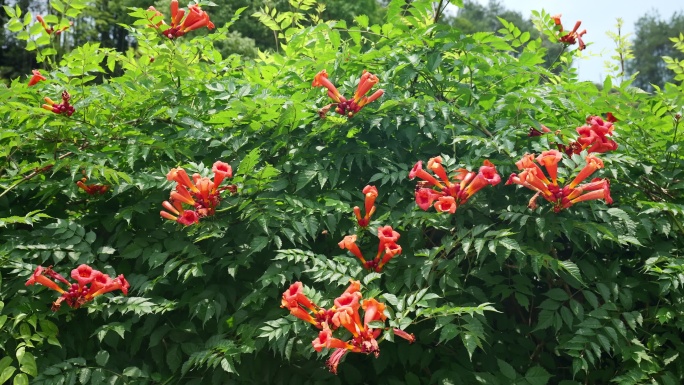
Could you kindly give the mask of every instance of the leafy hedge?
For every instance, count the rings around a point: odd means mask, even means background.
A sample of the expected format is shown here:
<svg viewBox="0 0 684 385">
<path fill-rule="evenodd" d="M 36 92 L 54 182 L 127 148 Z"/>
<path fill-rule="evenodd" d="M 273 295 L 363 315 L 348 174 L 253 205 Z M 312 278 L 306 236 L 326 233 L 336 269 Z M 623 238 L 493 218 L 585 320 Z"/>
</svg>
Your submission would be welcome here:
<svg viewBox="0 0 684 385">
<path fill-rule="evenodd" d="M 650 95 L 608 76 L 601 86 L 578 80 L 570 64 L 578 46 L 569 44 L 550 68 L 545 68 L 543 44 L 506 22 L 502 31 L 469 35 L 436 23 L 432 2 L 394 0 L 388 5 L 386 23 L 372 26 L 362 14 L 353 25 L 334 21 L 318 22 L 310 2 L 294 2 L 291 12 L 256 15 L 279 35 L 279 49 L 253 60 L 235 55 L 223 58 L 213 46 L 229 38 L 228 24 L 203 37 L 189 32 L 173 40 L 161 35 L 154 11 L 131 10 L 140 21 L 130 28 L 138 49 L 123 54 L 88 43 L 66 53 L 50 48 L 60 37 L 16 9 L 5 8 L 12 19 L 7 26 L 42 52 L 44 80 L 17 79 L 0 91 L 0 275 L 0 382 L 47 384 L 353 383 L 406 384 L 676 384 L 684 382 L 684 302 L 683 154 L 678 129 L 684 88 L 674 83 Z M 521 163 L 525 155 L 560 149 L 559 185 L 568 185 L 593 155 L 604 165 L 590 176 L 610 181 L 610 193 L 557 210 L 541 196 L 532 210 L 527 206 L 535 192 L 505 183 L 511 174 L 540 176 Z M 112 277 L 122 273 L 130 289 L 92 297 L 78 309 L 49 310 L 59 294 L 37 285 L 25 286 L 39 265 L 66 275 L 83 263 Z M 408 179 L 418 160 L 434 171 L 439 156 L 455 187 L 490 161 L 500 179 L 459 201 L 453 214 L 444 189 L 432 188 L 441 212 L 416 206 L 416 190 L 431 184 Z M 384 95 L 349 118 L 329 110 L 325 119 L 317 113 L 332 100 L 311 82 L 324 69 L 343 95 L 352 95 L 364 70 L 377 76 Z M 167 216 L 176 217 L 183 192 L 171 181 L 181 167 L 221 201 L 215 209 L 198 213 L 199 222 L 186 226 L 158 215 L 173 189 Z M 351 234 L 368 262 L 376 252 L 378 228 L 387 226 L 400 234 L 391 249 L 396 251 L 380 269 L 367 269 L 343 247 Z M 605 141 L 615 141 L 618 149 L 590 154 L 577 129 L 609 114 L 616 119 Z M 58 16 L 46 21 L 69 36 L 68 22 L 86 3 L 51 0 Z M 548 14 L 540 11 L 535 24 L 556 44 L 573 43 Z M 353 344 L 333 375 L 324 365 L 339 342 Z M 372 197 L 375 210 L 367 227 L 358 224 L 353 209 Z M 208 184 L 217 160 L 233 169 L 222 188 Z M 70 94 L 71 117 L 56 107 L 64 90 Z M 316 318 L 310 325 L 287 312 Z M 378 259 L 387 255 L 383 240 Z M 680 62 L 668 65 L 681 74 Z"/>
</svg>

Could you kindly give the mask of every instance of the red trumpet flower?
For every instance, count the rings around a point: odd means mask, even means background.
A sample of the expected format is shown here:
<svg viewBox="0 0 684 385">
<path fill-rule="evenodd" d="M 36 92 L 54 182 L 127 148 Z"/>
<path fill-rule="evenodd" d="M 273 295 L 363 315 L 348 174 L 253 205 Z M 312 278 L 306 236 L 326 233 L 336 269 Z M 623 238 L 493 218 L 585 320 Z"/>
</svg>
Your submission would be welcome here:
<svg viewBox="0 0 684 385">
<path fill-rule="evenodd" d="M 586 30 L 584 30 L 577 32 L 581 24 L 581 21 L 577 21 L 572 30 L 566 34 L 563 34 L 563 27 L 559 18 L 563 15 L 560 14 L 552 16 L 555 25 L 558 26 L 559 41 L 568 45 L 578 44 L 578 50 L 583 50 L 587 47 L 582 38 L 583 35 L 586 34 Z"/>
<path fill-rule="evenodd" d="M 162 217 L 187 226 L 198 223 L 201 218 L 213 215 L 221 200 L 221 193 L 226 190 L 234 194 L 237 190 L 237 185 L 220 186 L 223 181 L 232 177 L 232 169 L 230 165 L 220 161 L 216 161 L 212 168 L 214 175 L 213 181 L 209 178 L 194 173 L 192 181 L 184 169 L 180 168 L 172 168 L 167 175 L 167 180 L 176 182 L 175 191 L 170 192 L 170 200 L 161 204 L 166 211 L 159 211 Z M 184 208 L 183 204 L 192 208 L 190 209 Z"/>
<path fill-rule="evenodd" d="M 338 244 L 341 249 L 346 249 L 357 257 L 366 269 L 380 272 L 384 266 L 394 257 L 402 253 L 402 248 L 396 243 L 400 237 L 399 233 L 393 230 L 391 226 L 386 226 L 377 228 L 377 234 L 379 241 L 378 251 L 374 259 L 370 260 L 365 259 L 361 251 L 356 243 L 357 235 L 348 235 L 341 241 Z"/>
<path fill-rule="evenodd" d="M 359 281 L 352 281 L 348 289 L 339 297 L 334 300 L 334 306 L 329 309 L 321 308 L 308 299 L 303 292 L 302 282 L 295 282 L 283 294 L 281 306 L 288 309 L 292 315 L 314 325 L 320 331 L 312 343 L 313 350 L 320 352 L 324 349 L 334 349 L 327 362 L 330 371 L 336 373 L 342 358 L 349 352 L 379 355 L 379 345 L 377 339 L 385 328 L 379 328 L 375 325 L 379 322 L 383 322 L 388 318 L 385 314 L 386 305 L 372 298 L 363 300 Z M 415 336 L 399 329 L 393 329 L 395 335 L 406 339 L 410 342 L 415 342 Z M 344 340 L 334 337 L 334 333 L 341 328 L 347 330 L 351 335 L 350 340 Z M 364 310 L 361 318 L 360 310 Z"/>
<path fill-rule="evenodd" d="M 101 184 L 86 184 L 87 177 L 83 177 L 82 179 L 76 182 L 76 185 L 90 195 L 100 194 L 101 195 L 105 193 L 109 190 L 110 186 Z"/>
<path fill-rule="evenodd" d="M 541 154 L 535 161 L 544 166 L 551 180 L 548 179 L 537 165 L 533 163 L 534 155 L 526 154 L 517 164 L 518 168 L 523 171 L 519 174 L 511 174 L 506 184 L 518 184 L 537 192 L 527 205 L 533 210 L 537 208 L 536 199 L 540 196 L 553 204 L 553 211 L 558 212 L 584 200 L 603 199 L 609 204 L 613 203 L 609 189 L 609 182 L 605 179 L 594 179 L 590 184 L 578 185 L 596 171 L 604 166 L 603 162 L 592 153 L 586 157 L 587 164 L 569 184 L 563 187 L 559 186 L 557 180 L 557 166 L 563 155 L 554 149 Z"/>
<path fill-rule="evenodd" d="M 375 213 L 376 207 L 374 204 L 376 199 L 378 195 L 378 189 L 374 186 L 368 185 L 363 189 L 363 193 L 365 198 L 364 207 L 365 205 L 365 214 L 362 218 L 360 209 L 357 205 L 353 208 L 357 221 L 358 225 L 363 228 L 367 227 L 369 225 L 371 216 Z"/>
<path fill-rule="evenodd" d="M 441 157 L 433 157 L 428 162 L 428 169 L 438 176 L 439 180 L 422 168 L 422 161 L 418 161 L 409 173 L 409 179 L 417 178 L 423 179 L 416 188 L 415 197 L 416 202 L 420 208 L 426 211 L 432 204 L 438 212 L 455 213 L 458 206 L 466 203 L 476 192 L 489 185 L 497 185 L 501 179 L 495 167 L 489 160 L 485 160 L 477 173 L 462 168 L 455 170 L 455 177 L 451 180 L 443 167 Z"/>
<path fill-rule="evenodd" d="M 205 12 L 197 5 L 189 5 L 186 13 L 186 9 L 179 9 L 179 5 L 177 0 L 172 0 L 170 5 L 171 13 L 171 25 L 167 28 L 163 30 L 163 34 L 170 39 L 174 39 L 182 36 L 188 32 L 204 27 L 206 27 L 210 30 L 216 28 L 211 21 L 209 15 Z M 159 29 L 166 23 L 162 20 L 153 22 L 162 14 L 151 5 L 147 10 L 155 13 L 149 13 L 148 19 L 151 27 Z"/>
<path fill-rule="evenodd" d="M 32 75 L 30 79 L 29 78 L 28 86 L 32 86 L 38 83 L 38 82 L 46 80 L 46 77 L 42 76 L 39 70 L 32 70 L 33 75 Z"/>
<path fill-rule="evenodd" d="M 333 107 L 338 114 L 352 117 L 362 109 L 366 105 L 381 97 L 385 93 L 382 89 L 375 91 L 371 96 L 365 96 L 374 85 L 378 83 L 378 77 L 364 70 L 353 98 L 348 100 L 339 92 L 332 82 L 328 81 L 328 75 L 326 70 L 322 70 L 313 78 L 312 87 L 323 87 L 328 90 L 327 95 L 335 102 L 325 106 L 319 110 L 319 116 L 324 118 L 329 110 Z"/>
<path fill-rule="evenodd" d="M 98 296 L 116 290 L 121 290 L 124 295 L 127 295 L 130 286 L 122 274 L 113 279 L 101 272 L 93 269 L 87 265 L 83 264 L 71 271 L 71 277 L 76 280 L 76 283 L 72 283 L 59 274 L 53 271 L 51 267 L 45 268 L 38 266 L 30 278 L 26 281 L 26 286 L 40 284 L 58 292 L 62 295 L 53 303 L 52 310 L 57 311 L 60 307 L 62 302 L 66 302 L 71 308 L 78 308 Z M 58 282 L 67 285 L 66 290 L 59 286 Z"/>
</svg>

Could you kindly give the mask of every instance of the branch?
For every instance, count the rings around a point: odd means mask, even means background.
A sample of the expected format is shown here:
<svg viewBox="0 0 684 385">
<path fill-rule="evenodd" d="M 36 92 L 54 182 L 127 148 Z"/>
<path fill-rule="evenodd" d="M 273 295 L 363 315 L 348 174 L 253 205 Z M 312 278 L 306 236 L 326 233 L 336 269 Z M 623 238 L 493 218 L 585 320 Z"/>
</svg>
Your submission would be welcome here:
<svg viewBox="0 0 684 385">
<path fill-rule="evenodd" d="M 49 170 L 54 166 L 52 163 L 41 168 L 38 168 L 31 173 L 25 176 L 6 189 L 0 194 L 0 198 L 7 194 L 7 193 L 15 188 L 19 185 L 31 179 L 36 176 L 45 172 Z M 56 160 L 61 160 L 66 158 L 74 154 L 74 152 L 70 151 L 58 157 Z M 86 142 L 80 146 L 77 150 L 81 150 L 87 147 L 89 143 Z"/>
</svg>

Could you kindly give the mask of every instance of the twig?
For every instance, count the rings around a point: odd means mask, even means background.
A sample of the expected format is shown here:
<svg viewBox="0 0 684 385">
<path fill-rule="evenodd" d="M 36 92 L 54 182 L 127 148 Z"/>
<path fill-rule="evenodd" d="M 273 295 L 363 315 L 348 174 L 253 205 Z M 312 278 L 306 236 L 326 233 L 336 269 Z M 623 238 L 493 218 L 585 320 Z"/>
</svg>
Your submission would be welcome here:
<svg viewBox="0 0 684 385">
<path fill-rule="evenodd" d="M 31 173 L 25 176 L 6 189 L 0 194 L 0 198 L 2 197 L 22 183 L 27 181 L 40 174 L 49 170 L 55 165 L 50 164 L 49 165 L 39 168 L 35 170 Z M 74 152 L 70 151 L 58 157 L 56 160 L 61 160 L 66 158 L 74 154 Z M 86 142 L 77 149 L 82 150 L 88 146 L 88 142 Z"/>
<path fill-rule="evenodd" d="M 442 5 L 443 7 L 444 0 L 440 0 L 435 10 L 434 18 L 433 19 L 433 23 L 436 24 L 441 16 L 443 12 Z"/>
</svg>

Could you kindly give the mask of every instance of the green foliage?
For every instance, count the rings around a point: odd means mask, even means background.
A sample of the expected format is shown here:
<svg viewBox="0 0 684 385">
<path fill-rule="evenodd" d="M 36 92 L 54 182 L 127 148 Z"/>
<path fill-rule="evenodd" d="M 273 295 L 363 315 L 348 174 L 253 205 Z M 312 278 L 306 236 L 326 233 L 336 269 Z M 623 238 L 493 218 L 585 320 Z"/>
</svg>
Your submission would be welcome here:
<svg viewBox="0 0 684 385">
<path fill-rule="evenodd" d="M 83 43 L 68 52 L 45 54 L 47 79 L 30 87 L 20 78 L 0 92 L 0 382 L 48 384 L 363 383 L 542 384 L 676 384 L 684 382 L 683 330 L 684 166 L 679 129 L 684 88 L 680 82 L 646 94 L 626 80 L 607 78 L 601 88 L 578 80 L 569 65 L 576 51 L 558 49 L 558 60 L 549 61 L 544 36 L 553 36 L 553 21 L 544 11 L 536 14 L 534 34 L 502 16 L 500 32 L 467 32 L 436 22 L 432 2 L 395 0 L 388 3 L 385 21 L 357 14 L 352 21 L 325 21 L 324 9 L 310 1 L 290 1 L 288 10 L 270 7 L 252 17 L 234 18 L 213 33 L 193 31 L 172 41 L 148 25 L 149 12 L 139 8 L 129 10 L 136 22 L 124 27 L 139 44 L 125 54 L 98 43 Z M 572 141 L 588 116 L 614 114 L 617 151 L 600 155 L 606 166 L 595 175 L 611 179 L 612 207 L 601 201 L 580 202 L 556 214 L 544 202 L 529 210 L 530 190 L 500 184 L 482 189 L 452 215 L 417 209 L 408 173 L 417 161 L 441 155 L 445 169 L 477 170 L 486 158 L 494 162 L 504 182 L 524 153 L 538 153 Z M 347 354 L 334 377 L 323 365 L 329 353 L 315 354 L 310 344 L 319 331 L 280 308 L 282 292 L 295 281 L 303 281 L 307 297 L 328 310 L 351 279 L 361 281 L 363 295 L 387 304 L 378 358 L 358 353 Z M 215 160 L 231 163 L 237 194 L 225 193 L 216 213 L 187 228 L 157 215 L 173 186 L 165 177 L 176 166 L 207 177 Z M 77 309 L 49 310 L 57 294 L 40 285 L 24 285 L 38 264 L 66 274 L 83 262 L 111 275 L 123 273 L 131 284 L 129 295 L 105 294 Z M 348 119 L 330 112 L 324 120 L 316 112 L 331 101 L 311 80 L 324 68 L 343 95 L 352 95 L 364 68 L 377 76 L 385 95 Z M 359 247 L 370 255 L 377 251 L 376 229 L 387 224 L 400 233 L 401 252 L 380 271 L 371 273 L 337 244 L 346 235 L 357 234 Z M 230 23 L 260 20 L 277 33 L 279 52 L 225 55 Z M 351 208 L 363 205 L 362 188 L 369 183 L 378 187 L 377 209 L 367 230 L 358 228 Z M 57 100 L 66 89 L 76 112 L 69 117 L 41 109 L 44 96 Z M 564 157 L 558 178 L 566 182 L 583 167 L 585 153 Z M 14 9 L 9 9 L 13 29 L 39 37 Z M 86 194 L 75 182 L 110 186 L 103 194 Z M 57 21 L 66 16 L 68 3 L 56 1 Z M 552 132 L 533 138 L 527 134 L 543 125 Z M 417 337 L 412 345 L 398 337 L 401 329 Z M 676 72 L 681 63 L 667 62 Z"/>
</svg>

